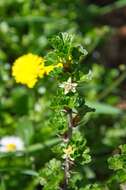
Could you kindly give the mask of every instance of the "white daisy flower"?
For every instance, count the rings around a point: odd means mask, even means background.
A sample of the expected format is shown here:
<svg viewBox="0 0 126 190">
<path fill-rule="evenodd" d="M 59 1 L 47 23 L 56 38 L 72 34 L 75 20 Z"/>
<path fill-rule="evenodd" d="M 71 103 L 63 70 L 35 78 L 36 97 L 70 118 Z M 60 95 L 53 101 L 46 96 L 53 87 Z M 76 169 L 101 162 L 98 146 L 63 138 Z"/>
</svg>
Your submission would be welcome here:
<svg viewBox="0 0 126 190">
<path fill-rule="evenodd" d="M 67 81 L 62 83 L 62 84 L 59 85 L 59 87 L 64 88 L 64 93 L 65 95 L 70 92 L 71 92 L 75 93 L 76 91 L 77 83 L 72 83 L 72 80 L 70 76 Z"/>
<path fill-rule="evenodd" d="M 6 136 L 0 139 L 0 152 L 9 152 L 18 151 L 22 151 L 24 148 L 24 143 L 20 137 L 14 136 Z"/>
</svg>

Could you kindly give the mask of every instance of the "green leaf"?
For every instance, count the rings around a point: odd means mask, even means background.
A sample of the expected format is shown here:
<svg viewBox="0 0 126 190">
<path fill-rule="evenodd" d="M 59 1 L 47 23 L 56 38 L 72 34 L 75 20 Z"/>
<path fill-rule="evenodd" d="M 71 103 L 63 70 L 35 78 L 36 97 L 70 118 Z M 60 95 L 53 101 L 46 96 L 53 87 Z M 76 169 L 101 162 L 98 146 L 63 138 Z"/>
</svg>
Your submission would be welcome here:
<svg viewBox="0 0 126 190">
<path fill-rule="evenodd" d="M 118 181 L 121 183 L 126 182 L 126 170 L 121 170 L 117 171 L 117 172 L 116 176 Z"/>
<path fill-rule="evenodd" d="M 123 161 L 120 155 L 116 154 L 118 155 L 114 155 L 114 156 L 109 158 L 108 161 L 109 165 L 109 168 L 115 170 L 123 169 Z"/>
<path fill-rule="evenodd" d="M 48 162 L 42 170 L 40 170 L 38 181 L 39 179 L 40 184 L 44 186 L 43 189 L 46 190 L 57 190 L 59 189 L 59 185 L 63 179 L 63 172 L 61 168 L 62 168 L 61 162 L 59 160 L 53 159 L 49 161 L 49 164 Z"/>
<path fill-rule="evenodd" d="M 50 39 L 51 44 L 55 50 L 62 54 L 67 56 L 70 52 L 72 45 L 73 39 L 73 35 L 66 33 L 60 33 L 59 35 L 55 36 L 54 37 Z"/>
<path fill-rule="evenodd" d="M 37 177 L 38 175 L 38 173 L 36 171 L 32 170 L 22 170 L 21 173 L 27 175 L 33 176 Z"/>
<path fill-rule="evenodd" d="M 88 74 L 83 75 L 80 80 L 79 82 L 81 83 L 82 82 L 88 82 L 92 80 L 93 76 L 93 74 L 91 70 L 89 70 Z"/>
<path fill-rule="evenodd" d="M 45 57 L 46 63 L 46 65 L 52 65 L 53 63 L 53 65 L 58 63 L 58 59 L 59 60 L 57 53 L 56 55 L 56 52 L 52 51 L 53 52 L 49 52 Z"/>
<path fill-rule="evenodd" d="M 98 102 L 92 102 L 86 101 L 86 104 L 91 107 L 95 109 L 96 110 L 95 113 L 98 114 L 102 114 L 117 115 L 122 113 L 122 111 L 121 110 L 110 105 L 104 103 Z"/>
<path fill-rule="evenodd" d="M 84 57 L 88 54 L 87 50 L 82 47 L 84 46 L 79 45 L 77 46 L 72 48 L 72 52 L 71 53 L 74 60 L 78 61 L 81 56 L 85 56 Z"/>
<path fill-rule="evenodd" d="M 90 150 L 86 145 L 86 140 L 77 129 L 76 132 L 75 130 L 72 136 L 72 140 L 71 138 L 70 144 L 73 148 L 74 149 L 74 153 L 72 157 L 73 157 L 77 165 L 77 163 L 78 163 L 83 165 L 89 163 L 91 161 Z"/>
<path fill-rule="evenodd" d="M 90 112 L 94 112 L 95 110 L 94 106 L 92 104 L 91 106 L 86 102 L 85 104 L 85 101 L 83 97 L 79 96 L 76 101 L 76 108 L 79 113 L 80 117 L 84 117 L 86 114 L 86 113 Z"/>
<path fill-rule="evenodd" d="M 32 123 L 33 122 L 28 119 L 29 118 L 24 117 L 20 119 L 17 124 L 17 133 L 24 141 L 26 145 L 29 145 L 31 143 L 34 132 L 34 128 Z"/>
<path fill-rule="evenodd" d="M 126 144 L 122 144 L 124 145 L 120 145 L 119 148 L 121 149 L 121 153 L 124 154 L 126 154 Z"/>
<path fill-rule="evenodd" d="M 94 185 L 88 185 L 84 188 L 79 189 L 81 190 L 102 190 L 105 189 L 100 186 L 101 185 L 96 184 L 92 184 Z"/>
</svg>

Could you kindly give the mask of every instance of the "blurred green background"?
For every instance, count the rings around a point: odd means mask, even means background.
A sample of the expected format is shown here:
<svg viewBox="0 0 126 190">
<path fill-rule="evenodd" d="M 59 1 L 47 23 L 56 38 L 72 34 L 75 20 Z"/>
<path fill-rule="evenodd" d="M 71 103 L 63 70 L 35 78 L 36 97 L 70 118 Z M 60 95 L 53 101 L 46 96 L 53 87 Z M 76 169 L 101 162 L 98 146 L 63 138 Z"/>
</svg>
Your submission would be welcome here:
<svg viewBox="0 0 126 190">
<path fill-rule="evenodd" d="M 63 32 L 69 32 L 75 35 L 77 42 L 82 44 L 89 53 L 87 57 L 83 61 L 85 72 L 91 69 L 93 73 L 93 80 L 82 88 L 82 91 L 86 97 L 87 104 L 96 108 L 96 112 L 87 116 L 85 124 L 81 129 L 87 139 L 87 143 L 91 150 L 92 161 L 91 164 L 81 169 L 81 171 L 85 177 L 85 183 L 92 182 L 104 183 L 112 175 L 112 171 L 108 169 L 107 159 L 120 144 L 126 143 L 126 116 L 125 112 L 126 108 L 126 84 L 125 86 L 126 71 L 125 67 L 126 61 L 126 0 L 120 0 L 115 1 L 107 0 L 89 0 L 63 0 L 0 0 L 0 138 L 9 135 L 17 135 L 23 138 L 26 146 L 27 150 L 23 155 L 19 157 L 14 154 L 10 155 L 0 153 L 0 190 L 14 190 L 18 188 L 18 190 L 37 190 L 41 189 L 38 183 L 35 179 L 36 174 L 34 170 L 38 171 L 48 160 L 54 156 L 50 148 L 59 141 L 56 136 L 56 131 L 55 127 L 48 125 L 48 120 L 52 114 L 49 108 L 51 96 L 55 91 L 55 85 L 54 81 L 49 79 L 43 82 L 40 81 L 34 89 L 27 89 L 26 87 L 16 84 L 11 75 L 11 66 L 14 60 L 18 57 L 29 52 L 38 54 L 44 56 L 50 49 L 49 38 L 53 35 Z"/>
</svg>

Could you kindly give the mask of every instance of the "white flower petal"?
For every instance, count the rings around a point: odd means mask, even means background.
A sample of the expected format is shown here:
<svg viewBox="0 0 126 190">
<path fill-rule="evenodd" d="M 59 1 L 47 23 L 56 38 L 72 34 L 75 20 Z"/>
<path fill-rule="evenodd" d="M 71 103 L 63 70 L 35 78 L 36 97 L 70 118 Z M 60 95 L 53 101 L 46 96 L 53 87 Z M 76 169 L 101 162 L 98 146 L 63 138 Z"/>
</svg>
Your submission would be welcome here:
<svg viewBox="0 0 126 190">
<path fill-rule="evenodd" d="M 67 81 L 68 83 L 72 83 L 72 80 L 70 76 Z"/>
<path fill-rule="evenodd" d="M 59 85 L 60 88 L 64 88 L 65 84 L 64 86 L 64 83 L 60 84 Z"/>
</svg>

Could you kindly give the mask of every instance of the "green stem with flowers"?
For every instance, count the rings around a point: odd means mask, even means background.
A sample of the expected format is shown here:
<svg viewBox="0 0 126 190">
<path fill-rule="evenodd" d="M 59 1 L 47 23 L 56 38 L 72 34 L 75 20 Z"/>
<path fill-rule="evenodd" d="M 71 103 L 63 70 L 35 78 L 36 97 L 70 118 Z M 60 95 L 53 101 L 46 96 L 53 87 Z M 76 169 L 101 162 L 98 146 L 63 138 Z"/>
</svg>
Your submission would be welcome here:
<svg viewBox="0 0 126 190">
<path fill-rule="evenodd" d="M 64 135 L 63 141 L 68 144 L 72 136 L 73 125 L 72 116 L 72 110 L 70 109 L 64 109 L 64 111 L 67 115 L 68 121 L 68 129 L 66 133 Z M 64 161 L 64 165 L 63 163 L 64 167 L 64 177 L 63 186 L 62 190 L 67 190 L 68 183 L 69 181 L 70 173 L 69 169 L 70 171 L 70 161 L 68 156 L 67 155 Z"/>
</svg>

